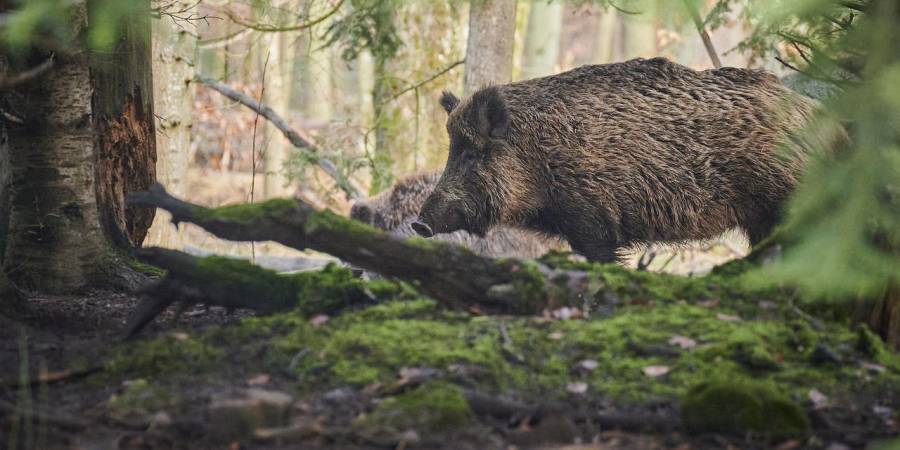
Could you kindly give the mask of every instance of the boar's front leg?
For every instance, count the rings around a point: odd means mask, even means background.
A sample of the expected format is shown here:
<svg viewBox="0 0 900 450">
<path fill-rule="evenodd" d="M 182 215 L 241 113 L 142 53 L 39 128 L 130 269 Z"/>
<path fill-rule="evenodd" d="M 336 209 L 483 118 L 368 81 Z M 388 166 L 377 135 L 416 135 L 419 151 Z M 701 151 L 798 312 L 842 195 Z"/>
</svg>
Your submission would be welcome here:
<svg viewBox="0 0 900 450">
<path fill-rule="evenodd" d="M 593 233 L 581 231 L 575 233 L 567 234 L 566 236 L 573 251 L 583 256 L 590 261 L 602 263 L 613 263 L 618 262 L 617 246 L 615 240 L 599 233 Z"/>
</svg>

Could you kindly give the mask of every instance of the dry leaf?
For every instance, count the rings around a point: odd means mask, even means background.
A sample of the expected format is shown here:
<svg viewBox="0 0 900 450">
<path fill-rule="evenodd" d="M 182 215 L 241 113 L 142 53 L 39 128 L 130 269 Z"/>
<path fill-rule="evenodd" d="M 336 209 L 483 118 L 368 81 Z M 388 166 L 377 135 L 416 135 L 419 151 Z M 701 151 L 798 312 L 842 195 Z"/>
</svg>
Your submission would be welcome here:
<svg viewBox="0 0 900 450">
<path fill-rule="evenodd" d="M 662 376 L 666 374 L 671 370 L 670 367 L 666 366 L 656 365 L 658 366 L 648 366 L 643 368 L 642 370 L 645 375 L 649 377 L 653 377 L 653 378 Z"/>
<path fill-rule="evenodd" d="M 808 392 L 808 396 L 814 405 L 814 409 L 818 410 L 826 408 L 829 406 L 828 401 L 828 397 L 816 389 L 812 389 Z"/>
<path fill-rule="evenodd" d="M 319 327 L 323 325 L 328 322 L 331 318 L 327 315 L 323 314 L 318 314 L 309 319 L 310 324 L 315 327 Z"/>
<path fill-rule="evenodd" d="M 599 363 L 595 360 L 585 359 L 587 360 L 583 360 L 578 363 L 580 367 L 586 370 L 591 371 L 595 369 L 599 366 Z"/>
<path fill-rule="evenodd" d="M 559 340 L 563 339 L 564 335 L 562 332 L 560 332 L 556 331 L 558 332 L 553 332 L 548 335 L 549 338 L 555 340 Z"/>
<path fill-rule="evenodd" d="M 724 314 L 722 313 L 718 313 L 716 317 L 719 320 L 730 322 L 734 322 L 741 321 L 741 318 L 737 316 Z"/>
<path fill-rule="evenodd" d="M 884 366 L 872 363 L 864 362 L 862 363 L 861 364 L 862 368 L 874 373 L 883 373 L 887 370 Z"/>
<path fill-rule="evenodd" d="M 190 337 L 187 333 L 181 332 L 174 332 L 170 335 L 177 341 L 185 341 L 190 339 Z"/>
<path fill-rule="evenodd" d="M 668 343 L 674 346 L 678 346 L 685 349 L 689 349 L 693 348 L 697 346 L 697 342 L 690 338 L 682 336 L 676 335 L 669 339 Z"/>
<path fill-rule="evenodd" d="M 567 384 L 566 388 L 569 392 L 577 394 L 582 394 L 586 392 L 588 388 L 588 384 L 584 382 L 575 382 Z"/>
<path fill-rule="evenodd" d="M 268 384 L 272 380 L 269 374 L 261 373 L 247 380 L 247 384 L 251 386 L 256 386 Z"/>
</svg>

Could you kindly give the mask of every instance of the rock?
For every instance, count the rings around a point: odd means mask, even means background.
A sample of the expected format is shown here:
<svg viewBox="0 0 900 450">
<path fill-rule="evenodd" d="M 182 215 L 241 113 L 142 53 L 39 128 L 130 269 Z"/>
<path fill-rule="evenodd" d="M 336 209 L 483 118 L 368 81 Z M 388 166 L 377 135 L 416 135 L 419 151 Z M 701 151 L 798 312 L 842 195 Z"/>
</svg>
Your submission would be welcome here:
<svg viewBox="0 0 900 450">
<path fill-rule="evenodd" d="M 210 421 L 210 429 L 222 434 L 214 437 L 223 440 L 251 437 L 257 428 L 272 428 L 284 426 L 290 407 L 294 401 L 293 397 L 283 392 L 255 388 L 241 390 L 225 397 L 213 399 L 208 408 L 208 414 Z"/>
<path fill-rule="evenodd" d="M 825 344 L 820 343 L 815 346 L 810 357 L 813 364 L 821 365 L 824 364 L 841 364 L 841 359 L 835 351 Z"/>
<path fill-rule="evenodd" d="M 752 432 L 775 438 L 799 437 L 804 435 L 809 428 L 809 420 L 802 408 L 769 385 L 751 380 L 729 380 L 702 383 L 690 390 L 682 401 L 682 419 L 687 429 L 694 432 L 714 432 L 741 435 Z"/>
</svg>

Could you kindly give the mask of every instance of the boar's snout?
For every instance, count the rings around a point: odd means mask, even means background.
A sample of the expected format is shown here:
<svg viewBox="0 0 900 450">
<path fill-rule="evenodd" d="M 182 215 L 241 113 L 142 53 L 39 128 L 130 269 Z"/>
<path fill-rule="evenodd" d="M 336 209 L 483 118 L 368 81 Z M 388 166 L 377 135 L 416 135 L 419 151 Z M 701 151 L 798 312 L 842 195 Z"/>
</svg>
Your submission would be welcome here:
<svg viewBox="0 0 900 450">
<path fill-rule="evenodd" d="M 433 202 L 426 202 L 418 218 L 418 220 L 411 224 L 412 229 L 421 236 L 426 237 L 431 237 L 435 234 L 446 233 L 451 233 L 458 230 L 465 229 L 466 223 L 465 218 L 461 209 L 451 204 L 443 204 L 439 205 Z"/>
<path fill-rule="evenodd" d="M 420 221 L 416 221 L 411 224 L 412 229 L 419 235 L 427 238 L 432 237 L 434 234 L 430 226 L 425 223 Z"/>
</svg>

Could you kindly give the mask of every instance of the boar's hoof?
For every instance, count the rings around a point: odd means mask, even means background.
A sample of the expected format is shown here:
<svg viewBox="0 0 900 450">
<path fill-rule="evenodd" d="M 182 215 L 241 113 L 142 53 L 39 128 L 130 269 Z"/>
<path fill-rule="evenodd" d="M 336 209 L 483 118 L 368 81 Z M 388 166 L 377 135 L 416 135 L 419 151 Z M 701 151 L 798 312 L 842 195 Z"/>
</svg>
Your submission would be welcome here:
<svg viewBox="0 0 900 450">
<path fill-rule="evenodd" d="M 433 236 L 434 234 L 430 226 L 422 222 L 416 221 L 411 224 L 412 229 L 420 236 L 428 238 Z"/>
</svg>

